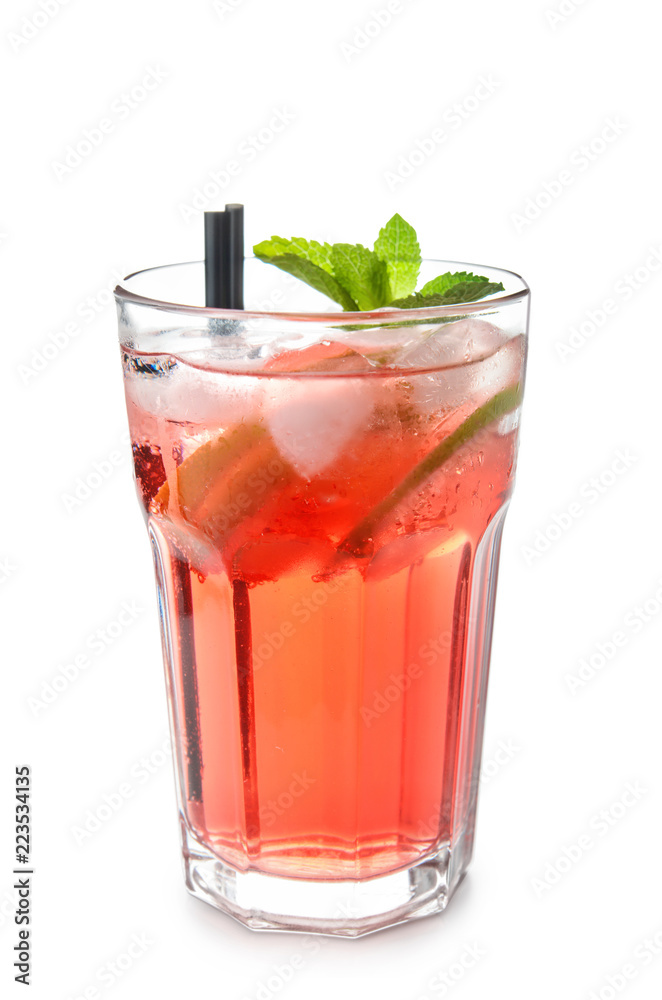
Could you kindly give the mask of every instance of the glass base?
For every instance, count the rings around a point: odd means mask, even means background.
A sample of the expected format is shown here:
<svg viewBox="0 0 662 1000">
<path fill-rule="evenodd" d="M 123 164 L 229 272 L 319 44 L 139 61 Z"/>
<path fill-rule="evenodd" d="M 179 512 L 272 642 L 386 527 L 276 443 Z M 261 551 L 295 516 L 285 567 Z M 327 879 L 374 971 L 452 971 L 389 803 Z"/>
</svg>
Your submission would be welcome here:
<svg viewBox="0 0 662 1000">
<path fill-rule="evenodd" d="M 409 867 L 390 874 L 363 880 L 313 880 L 279 877 L 255 871 L 241 871 L 221 860 L 192 836 L 184 826 L 183 839 L 186 886 L 191 894 L 228 914 L 251 929 L 309 933 L 355 938 L 411 920 L 442 912 L 465 874 L 469 858 L 461 843 L 451 850 L 447 845 Z"/>
</svg>

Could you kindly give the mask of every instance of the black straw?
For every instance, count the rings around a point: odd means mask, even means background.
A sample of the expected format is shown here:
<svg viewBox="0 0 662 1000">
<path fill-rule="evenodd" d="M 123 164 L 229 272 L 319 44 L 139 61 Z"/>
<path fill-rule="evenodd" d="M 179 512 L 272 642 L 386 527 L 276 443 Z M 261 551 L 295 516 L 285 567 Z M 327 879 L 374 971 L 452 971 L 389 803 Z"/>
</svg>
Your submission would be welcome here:
<svg viewBox="0 0 662 1000">
<path fill-rule="evenodd" d="M 216 308 L 243 309 L 244 223 L 244 207 L 239 204 L 227 204 L 224 212 L 204 212 L 205 236 L 205 280 L 206 306 Z"/>
<path fill-rule="evenodd" d="M 250 859 L 259 853 L 260 826 L 256 758 L 255 707 L 251 614 L 248 585 L 239 578 L 232 580 L 238 695 L 242 761 L 245 827 L 245 848 Z M 244 207 L 239 204 L 228 204 L 222 212 L 205 212 L 205 276 L 206 306 L 214 308 L 243 309 L 244 229 Z"/>
<path fill-rule="evenodd" d="M 203 772 L 199 698 L 197 681 L 191 577 L 191 565 L 183 553 L 173 559 L 173 574 L 179 626 L 179 640 L 180 664 L 183 694 L 184 726 L 185 730 L 184 745 L 184 759 L 186 771 L 186 793 L 188 800 L 202 804 L 203 800 Z"/>
<path fill-rule="evenodd" d="M 203 805 L 203 791 L 204 765 L 202 752 L 199 697 L 193 614 L 193 602 L 191 580 L 192 567 L 183 552 L 173 566 L 179 625 L 179 647 L 183 697 L 185 735 L 186 793 L 188 800 Z M 208 307 L 243 309 L 243 269 L 244 249 L 243 226 L 243 205 L 227 205 L 225 212 L 205 212 L 205 269 L 206 303 Z M 244 713 L 252 711 L 252 672 L 244 679 L 246 668 L 242 663 L 240 667 L 240 698 L 246 702 Z M 249 643 L 243 656 L 252 663 Z M 244 766 L 249 767 L 254 758 L 254 751 L 245 761 Z M 252 805 L 250 815 L 254 814 L 257 807 Z M 246 745 L 246 733 L 241 737 Z"/>
</svg>

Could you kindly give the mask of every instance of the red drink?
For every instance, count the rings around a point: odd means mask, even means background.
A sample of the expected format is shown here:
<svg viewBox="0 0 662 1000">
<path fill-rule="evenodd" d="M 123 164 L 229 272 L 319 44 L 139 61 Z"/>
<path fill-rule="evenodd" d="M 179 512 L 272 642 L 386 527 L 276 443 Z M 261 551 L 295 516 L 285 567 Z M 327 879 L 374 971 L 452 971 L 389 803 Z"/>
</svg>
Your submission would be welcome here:
<svg viewBox="0 0 662 1000">
<path fill-rule="evenodd" d="M 129 408 L 138 480 L 160 564 L 159 579 L 168 618 L 175 726 L 186 746 L 181 775 L 185 824 L 218 858 L 238 869 L 314 879 L 355 879 L 390 873 L 441 849 L 472 824 L 476 793 L 477 740 L 459 725 L 463 709 L 478 726 L 478 684 L 490 637 L 475 645 L 491 616 L 493 591 L 488 580 L 512 483 L 516 430 L 513 402 L 460 442 L 445 461 L 434 462 L 434 454 L 501 390 L 516 392 L 523 365 L 523 338 L 505 341 L 494 332 L 488 357 L 457 369 L 406 373 L 370 368 L 363 358 L 333 344 L 275 358 L 268 373 L 254 376 L 191 368 L 173 357 L 125 354 Z M 176 406 L 146 409 L 138 381 L 159 387 L 167 401 L 172 373 L 191 389 L 192 410 L 176 420 Z M 469 621 L 471 591 L 480 596 Z"/>
</svg>

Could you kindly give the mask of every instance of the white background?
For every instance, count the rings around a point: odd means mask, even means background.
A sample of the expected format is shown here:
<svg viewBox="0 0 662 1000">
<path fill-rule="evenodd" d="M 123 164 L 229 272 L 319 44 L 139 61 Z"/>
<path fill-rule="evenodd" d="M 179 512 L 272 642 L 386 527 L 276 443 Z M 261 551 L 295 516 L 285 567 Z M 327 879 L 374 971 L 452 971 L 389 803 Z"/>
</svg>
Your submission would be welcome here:
<svg viewBox="0 0 662 1000">
<path fill-rule="evenodd" d="M 3 280 L 1 608 L 5 649 L 1 706 L 0 977 L 13 977 L 12 806 L 14 765 L 29 763 L 34 770 L 34 998 L 106 997 L 301 998 L 367 994 L 402 1000 L 434 998 L 654 998 L 662 982 L 662 958 L 642 943 L 661 931 L 660 634 L 660 329 L 655 297 L 660 294 L 659 33 L 651 4 L 610 0 L 476 0 L 470 3 L 409 0 L 373 38 L 355 34 L 386 1 L 236 0 L 215 7 L 210 0 L 42 0 L 53 13 L 46 19 L 35 0 L 5 0 L 1 16 L 3 135 L 0 262 Z M 104 304 L 117 272 L 201 256 L 201 221 L 184 207 L 233 158 L 240 172 L 206 207 L 245 201 L 249 244 L 275 233 L 368 243 L 396 209 L 416 225 L 426 255 L 480 261 L 520 271 L 532 286 L 531 351 L 518 481 L 504 539 L 485 750 L 492 762 L 502 740 L 512 754 L 491 765 L 481 794 L 476 855 L 469 875 L 444 915 L 354 941 L 325 940 L 316 955 L 301 936 L 254 934 L 187 895 L 182 884 L 171 768 L 159 751 L 166 737 L 166 712 L 149 547 L 131 482 L 113 305 Z M 76 828 L 127 780 L 134 794 L 94 835 L 77 844 Z M 89 156 L 65 173 L 56 164 L 105 117 L 113 127 Z M 115 620 L 124 601 L 136 604 L 135 619 L 102 653 L 92 650 L 89 637 Z M 30 703 L 83 652 L 90 664 L 45 708 Z M 439 126 L 448 137 L 402 182 L 389 176 Z M 250 161 L 244 146 L 280 109 L 294 120 Z M 107 971 L 136 933 L 151 942 L 120 979 Z M 113 473 L 74 507 L 65 500 L 104 461 Z M 162 82 L 128 111 L 124 98 L 151 69 Z M 581 837 L 592 845 L 576 862 L 558 861 Z M 461 976 L 457 964 L 470 945 L 482 954 Z M 583 658 L 593 657 L 593 676 L 573 684 Z M 134 774 L 146 756 L 155 773 L 142 783 Z M 584 332 L 571 351 L 559 350 L 582 323 Z M 472 101 L 482 76 L 494 93 Z M 447 970 L 457 978 L 449 991 L 438 978 Z M 630 782 L 639 797 L 619 806 Z M 544 190 L 565 169 L 568 184 Z M 621 648 L 604 646 L 620 630 Z"/>
</svg>

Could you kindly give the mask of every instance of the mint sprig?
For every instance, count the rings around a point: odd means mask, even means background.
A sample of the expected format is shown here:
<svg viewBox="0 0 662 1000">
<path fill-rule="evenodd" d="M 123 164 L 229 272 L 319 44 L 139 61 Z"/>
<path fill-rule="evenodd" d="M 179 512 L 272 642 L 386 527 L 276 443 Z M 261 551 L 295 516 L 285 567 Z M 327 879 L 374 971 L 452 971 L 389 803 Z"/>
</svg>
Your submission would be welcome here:
<svg viewBox="0 0 662 1000">
<path fill-rule="evenodd" d="M 332 246 L 299 238 L 289 240 L 274 236 L 271 240 L 255 245 L 253 249 L 256 257 L 302 280 L 316 290 L 321 292 L 342 306 L 344 311 L 357 311 L 359 307 L 346 288 L 334 277 L 331 259 Z"/>
<path fill-rule="evenodd" d="M 332 245 L 297 237 L 290 239 L 275 236 L 256 245 L 253 252 L 259 259 L 295 276 L 341 305 L 344 311 L 368 311 L 386 307 L 411 309 L 472 302 L 505 289 L 501 283 L 490 282 L 488 278 L 468 272 L 447 272 L 428 282 L 419 291 L 415 291 L 421 264 L 421 255 L 416 232 L 397 212 L 381 230 L 372 250 L 360 244 L 337 243 Z"/>
</svg>

